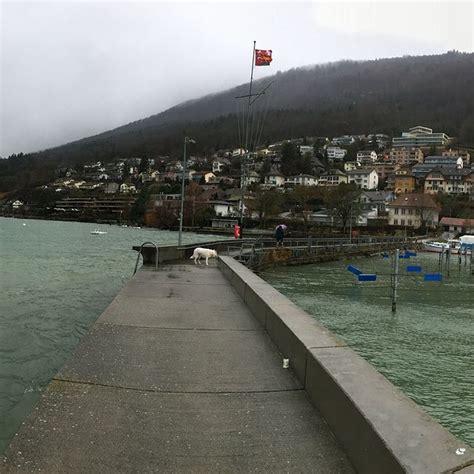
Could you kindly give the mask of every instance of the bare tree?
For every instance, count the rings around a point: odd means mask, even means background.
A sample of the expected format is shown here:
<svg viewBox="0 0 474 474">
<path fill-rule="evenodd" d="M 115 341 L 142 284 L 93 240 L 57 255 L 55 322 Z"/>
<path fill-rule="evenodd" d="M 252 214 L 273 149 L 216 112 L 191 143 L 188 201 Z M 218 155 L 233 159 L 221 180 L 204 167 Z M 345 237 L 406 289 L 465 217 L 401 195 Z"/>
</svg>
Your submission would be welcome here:
<svg viewBox="0 0 474 474">
<path fill-rule="evenodd" d="M 357 219 L 362 213 L 361 203 L 359 202 L 360 190 L 354 183 L 349 183 L 351 184 L 341 183 L 338 187 L 332 190 L 328 190 L 325 197 L 325 201 L 329 212 L 340 221 L 345 232 L 347 225 Z"/>
<path fill-rule="evenodd" d="M 293 213 L 298 216 L 301 216 L 303 220 L 305 233 L 307 232 L 309 216 L 313 209 L 315 200 L 319 197 L 319 193 L 316 187 L 310 186 L 297 185 L 288 195 L 288 200 L 290 204 L 293 208 Z"/>
<path fill-rule="evenodd" d="M 267 219 L 272 216 L 278 213 L 280 209 L 283 200 L 283 196 L 279 192 L 274 189 L 262 189 L 259 187 L 255 193 L 253 200 L 248 199 L 245 203 L 250 212 L 257 212 L 261 227 L 264 227 Z"/>
</svg>

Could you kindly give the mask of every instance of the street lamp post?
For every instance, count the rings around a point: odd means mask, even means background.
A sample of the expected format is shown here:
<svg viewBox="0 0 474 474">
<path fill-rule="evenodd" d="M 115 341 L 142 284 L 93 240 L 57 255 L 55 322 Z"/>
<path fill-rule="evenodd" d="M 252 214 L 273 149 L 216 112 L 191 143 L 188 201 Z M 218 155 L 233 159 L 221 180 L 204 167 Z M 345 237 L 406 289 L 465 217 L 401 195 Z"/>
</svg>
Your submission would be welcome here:
<svg viewBox="0 0 474 474">
<path fill-rule="evenodd" d="M 182 178 L 181 195 L 181 204 L 180 208 L 179 227 L 178 245 L 181 246 L 182 242 L 183 216 L 184 218 L 184 196 L 185 186 L 186 164 L 186 147 L 187 143 L 196 143 L 195 140 L 188 137 L 184 137 L 183 164 Z"/>
</svg>

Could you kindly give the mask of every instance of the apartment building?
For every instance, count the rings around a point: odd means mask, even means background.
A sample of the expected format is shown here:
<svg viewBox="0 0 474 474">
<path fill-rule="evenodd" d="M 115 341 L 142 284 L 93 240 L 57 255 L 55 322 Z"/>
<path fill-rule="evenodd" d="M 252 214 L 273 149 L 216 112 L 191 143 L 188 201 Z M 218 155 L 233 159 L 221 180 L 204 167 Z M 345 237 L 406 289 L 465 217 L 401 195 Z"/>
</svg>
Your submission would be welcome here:
<svg viewBox="0 0 474 474">
<path fill-rule="evenodd" d="M 473 174 L 471 170 L 467 169 L 441 169 L 437 168 L 433 170 L 426 176 L 424 186 L 424 192 L 428 194 L 436 194 L 440 193 L 454 195 L 470 194 L 472 190 Z"/>
<path fill-rule="evenodd" d="M 337 169 L 332 169 L 327 172 L 321 174 L 319 178 L 319 186 L 326 186 L 330 187 L 333 186 L 337 186 L 342 183 L 348 183 L 348 178 L 347 174 L 346 174 L 341 171 Z"/>
<path fill-rule="evenodd" d="M 420 148 L 412 147 L 403 147 L 392 148 L 388 150 L 388 154 L 390 161 L 396 164 L 401 165 L 406 165 L 414 162 L 423 163 L 424 156 L 422 151 Z"/>
<path fill-rule="evenodd" d="M 443 132 L 439 132 L 433 133 L 433 129 L 422 126 L 417 126 L 409 129 L 408 132 L 402 132 L 402 137 L 394 137 L 392 143 L 393 147 L 419 147 L 442 146 L 446 144 L 451 140 L 449 136 Z"/>
<path fill-rule="evenodd" d="M 387 178 L 386 188 L 393 191 L 397 194 L 414 192 L 416 184 L 416 178 L 411 171 L 409 167 L 400 167 L 390 174 Z"/>
<path fill-rule="evenodd" d="M 463 167 L 468 168 L 471 162 L 470 157 L 471 159 L 470 153 L 466 150 L 454 150 L 450 149 L 442 152 L 442 156 L 459 157 L 461 157 L 463 161 Z"/>
<path fill-rule="evenodd" d="M 326 149 L 328 159 L 335 160 L 343 160 L 347 153 L 347 150 L 341 148 L 336 146 L 328 146 Z"/>
<path fill-rule="evenodd" d="M 300 185 L 303 186 L 317 186 L 318 184 L 318 178 L 312 175 L 304 174 L 298 174 L 300 175 L 291 176 L 287 177 L 285 181 L 285 185 L 290 186 Z"/>
<path fill-rule="evenodd" d="M 363 150 L 365 151 L 361 151 L 357 152 L 357 156 L 356 161 L 360 163 L 362 165 L 373 164 L 376 160 L 377 162 L 377 154 L 375 151 L 371 150 Z"/>
<path fill-rule="evenodd" d="M 422 226 L 433 228 L 437 226 L 439 218 L 440 207 L 433 199 L 430 195 L 424 194 L 401 194 L 391 203 L 387 205 L 388 211 L 388 225 L 403 226 L 413 228 L 418 228 Z"/>
<path fill-rule="evenodd" d="M 377 172 L 372 168 L 362 168 L 360 169 L 352 170 L 347 172 L 348 182 L 350 183 L 354 183 L 362 189 L 369 190 L 377 190 L 379 180 Z"/>
</svg>

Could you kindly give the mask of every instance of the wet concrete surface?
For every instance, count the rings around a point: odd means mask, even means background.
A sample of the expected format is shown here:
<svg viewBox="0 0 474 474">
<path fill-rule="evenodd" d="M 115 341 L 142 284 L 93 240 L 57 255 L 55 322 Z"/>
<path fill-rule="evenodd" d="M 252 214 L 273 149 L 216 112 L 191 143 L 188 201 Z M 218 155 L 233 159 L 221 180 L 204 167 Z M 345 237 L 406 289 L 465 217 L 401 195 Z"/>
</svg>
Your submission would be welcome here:
<svg viewBox="0 0 474 474">
<path fill-rule="evenodd" d="M 74 353 L 48 387 L 37 406 L 13 440 L 0 464 L 0 472 L 251 472 L 298 472 L 343 473 L 353 472 L 351 465 L 322 417 L 312 405 L 293 372 L 282 367 L 282 356 L 213 260 L 210 266 L 187 264 L 160 267 L 158 272 L 140 271 L 123 289 L 80 343 Z"/>
</svg>

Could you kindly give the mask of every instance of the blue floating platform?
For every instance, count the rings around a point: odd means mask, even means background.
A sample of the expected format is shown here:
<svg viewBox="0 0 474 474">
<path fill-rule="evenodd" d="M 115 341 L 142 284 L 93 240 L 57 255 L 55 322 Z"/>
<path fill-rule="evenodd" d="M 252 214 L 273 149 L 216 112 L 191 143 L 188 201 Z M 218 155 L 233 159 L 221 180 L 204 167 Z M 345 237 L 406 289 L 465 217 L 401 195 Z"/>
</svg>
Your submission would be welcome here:
<svg viewBox="0 0 474 474">
<path fill-rule="evenodd" d="M 422 272 L 422 267 L 420 266 L 415 265 L 411 266 L 407 266 L 406 270 L 408 271 L 406 272 L 411 272 L 418 273 Z"/>
<path fill-rule="evenodd" d="M 436 274 L 425 274 L 424 277 L 424 281 L 442 281 L 442 274 L 438 273 L 434 273 Z"/>
<path fill-rule="evenodd" d="M 358 280 L 361 281 L 376 281 L 376 274 L 359 274 L 358 276 Z"/>
<path fill-rule="evenodd" d="M 363 273 L 363 272 L 356 267 L 351 265 L 348 265 L 346 269 L 356 275 L 359 275 Z"/>
</svg>

